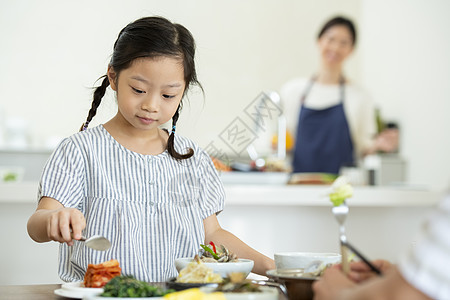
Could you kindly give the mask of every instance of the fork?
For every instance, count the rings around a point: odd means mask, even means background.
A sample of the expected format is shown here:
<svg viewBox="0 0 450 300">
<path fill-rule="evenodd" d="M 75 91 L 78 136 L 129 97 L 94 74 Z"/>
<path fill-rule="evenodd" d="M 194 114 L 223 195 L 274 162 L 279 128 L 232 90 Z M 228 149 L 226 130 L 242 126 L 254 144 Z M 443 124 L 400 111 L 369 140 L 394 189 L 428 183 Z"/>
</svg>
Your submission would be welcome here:
<svg viewBox="0 0 450 300">
<path fill-rule="evenodd" d="M 348 259 L 347 250 L 345 246 L 347 242 L 347 239 L 345 233 L 345 227 L 344 225 L 349 209 L 345 201 L 341 204 L 341 205 L 332 207 L 332 212 L 339 225 L 340 241 L 341 254 L 342 262 L 342 269 L 345 274 L 349 274 L 349 264 Z"/>
<path fill-rule="evenodd" d="M 340 242 L 342 261 L 342 269 L 345 274 L 348 274 L 349 270 L 349 266 L 347 248 L 351 250 L 354 254 L 364 261 L 370 268 L 373 271 L 378 275 L 382 276 L 382 272 L 376 267 L 355 248 L 348 242 L 345 234 L 345 230 L 344 223 L 349 210 L 349 209 L 345 201 L 341 205 L 337 206 L 333 206 L 332 211 L 337 221 L 340 226 L 339 230 L 340 232 Z"/>
</svg>

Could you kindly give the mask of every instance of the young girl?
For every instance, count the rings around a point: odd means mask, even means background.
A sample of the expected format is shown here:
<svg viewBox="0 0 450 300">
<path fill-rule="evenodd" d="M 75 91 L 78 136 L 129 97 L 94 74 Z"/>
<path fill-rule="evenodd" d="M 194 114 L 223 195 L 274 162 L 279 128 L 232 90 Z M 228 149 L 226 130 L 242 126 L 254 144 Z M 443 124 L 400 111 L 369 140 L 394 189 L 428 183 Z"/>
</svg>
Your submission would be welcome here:
<svg viewBox="0 0 450 300">
<path fill-rule="evenodd" d="M 39 203 L 36 212 L 29 218 L 28 229 L 30 237 L 37 242 L 60 241 L 59 262 L 59 274 L 63 281 L 79 281 L 83 279 L 87 266 L 113 259 L 119 260 L 123 274 L 133 275 L 138 279 L 150 282 L 162 281 L 177 275 L 173 260 L 180 257 L 192 257 L 198 252 L 200 245 L 210 241 L 225 245 L 239 257 L 251 259 L 255 262 L 253 272 L 264 275 L 266 270 L 275 268 L 273 260 L 255 251 L 230 233 L 221 228 L 216 216 L 224 207 L 224 190 L 213 164 L 207 153 L 190 140 L 175 134 L 176 125 L 182 105 L 182 98 L 191 85 L 198 84 L 194 62 L 195 44 L 192 36 L 186 28 L 160 17 L 146 17 L 129 24 L 119 34 L 107 72 L 101 84 L 94 93 L 92 106 L 80 132 L 62 141 L 50 158 L 43 171 L 38 194 Z M 103 125 L 88 129 L 88 125 L 94 116 L 108 85 L 114 90 L 117 96 L 118 112 L 113 118 Z M 98 251 L 87 248 L 83 242 L 78 241 L 82 235 L 88 237 L 95 235 L 106 236 L 113 246 L 107 251 Z M 172 119 L 172 129 L 170 133 L 158 127 Z"/>
</svg>

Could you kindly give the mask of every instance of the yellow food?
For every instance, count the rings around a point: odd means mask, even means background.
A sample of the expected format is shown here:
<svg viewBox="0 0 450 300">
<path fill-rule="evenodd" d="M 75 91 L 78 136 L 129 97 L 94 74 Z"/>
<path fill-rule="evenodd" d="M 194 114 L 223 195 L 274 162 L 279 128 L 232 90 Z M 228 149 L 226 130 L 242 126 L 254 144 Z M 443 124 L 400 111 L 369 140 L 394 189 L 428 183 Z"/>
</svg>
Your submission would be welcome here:
<svg viewBox="0 0 450 300">
<path fill-rule="evenodd" d="M 176 280 L 177 282 L 184 283 L 221 283 L 222 281 L 220 274 L 214 273 L 212 269 L 203 264 L 203 262 L 196 255 L 196 259 L 188 264 L 185 268 L 181 270 Z"/>
<path fill-rule="evenodd" d="M 285 148 L 286 146 L 286 151 L 289 151 L 293 149 L 294 145 L 294 139 L 291 133 L 287 130 L 286 131 L 286 143 Z M 273 135 L 271 140 L 272 146 L 275 150 L 276 149 L 278 142 L 278 135 Z"/>
<path fill-rule="evenodd" d="M 181 291 L 168 294 L 164 296 L 164 299 L 173 300 L 226 300 L 226 299 L 222 292 L 204 293 L 198 288 L 191 288 L 193 289 L 189 289 Z"/>
</svg>

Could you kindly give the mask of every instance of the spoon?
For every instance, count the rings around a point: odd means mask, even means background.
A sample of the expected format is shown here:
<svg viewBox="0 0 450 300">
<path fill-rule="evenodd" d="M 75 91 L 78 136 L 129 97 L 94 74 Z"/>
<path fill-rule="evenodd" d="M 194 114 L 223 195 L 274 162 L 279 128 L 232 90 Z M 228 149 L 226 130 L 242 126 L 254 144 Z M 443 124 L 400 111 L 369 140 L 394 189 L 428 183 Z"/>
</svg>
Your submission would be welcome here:
<svg viewBox="0 0 450 300">
<path fill-rule="evenodd" d="M 274 287 L 278 289 L 283 294 L 286 299 L 290 299 L 288 298 L 288 294 L 286 286 L 283 284 L 271 281 L 257 280 L 253 280 L 251 281 L 254 285 L 255 284 L 262 286 Z"/>
<path fill-rule="evenodd" d="M 111 245 L 110 241 L 106 238 L 102 236 L 96 235 L 86 239 L 86 237 L 81 237 L 80 241 L 84 242 L 86 246 L 90 248 L 95 250 L 104 251 L 110 248 L 112 246 Z"/>
<path fill-rule="evenodd" d="M 323 261 L 319 260 L 314 260 L 305 267 L 303 272 L 306 276 L 306 274 L 314 276 L 318 276 L 324 267 L 324 265 Z"/>
</svg>

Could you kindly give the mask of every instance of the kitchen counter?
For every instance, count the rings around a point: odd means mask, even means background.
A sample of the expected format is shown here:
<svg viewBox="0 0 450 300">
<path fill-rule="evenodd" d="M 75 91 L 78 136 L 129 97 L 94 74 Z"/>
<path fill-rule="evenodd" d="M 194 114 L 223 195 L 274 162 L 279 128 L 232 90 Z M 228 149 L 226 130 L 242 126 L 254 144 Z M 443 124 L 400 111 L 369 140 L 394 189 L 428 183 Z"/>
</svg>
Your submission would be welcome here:
<svg viewBox="0 0 450 300">
<path fill-rule="evenodd" d="M 270 184 L 229 184 L 225 183 L 224 186 L 227 196 L 226 205 L 251 205 L 268 206 L 272 205 L 281 206 L 330 206 L 330 203 L 326 196 L 329 186 L 315 185 L 292 185 Z M 424 188 L 416 187 L 361 186 L 356 186 L 354 189 L 354 196 L 348 200 L 348 205 L 354 207 L 406 207 L 411 206 L 415 207 L 436 205 L 443 195 L 443 191 L 435 191 Z M 36 201 L 38 186 L 38 182 L 27 181 L 18 183 L 0 183 L 0 203 L 37 203 Z"/>
<path fill-rule="evenodd" d="M 274 253 L 285 251 L 326 252 L 339 252 L 338 235 L 338 227 L 331 212 L 331 204 L 325 196 L 329 186 L 299 185 L 286 185 L 275 182 L 265 184 L 224 182 L 227 197 L 224 211 L 217 215 L 221 226 L 231 232 L 251 246 L 269 257 L 273 257 Z M 346 223 L 348 240 L 370 259 L 383 258 L 395 261 L 400 253 L 406 248 L 415 246 L 415 235 L 424 219 L 432 210 L 443 194 L 439 191 L 410 187 L 356 186 L 353 197 L 348 200 L 350 210 Z M 0 239 L 10 241 L 0 248 L 0 264 L 5 272 L 0 272 L 0 285 L 19 284 L 49 284 L 61 282 L 57 274 L 58 243 L 52 242 L 39 244 L 31 240 L 26 231 L 26 224 L 29 216 L 36 210 L 38 183 L 34 180 L 17 183 L 0 183 L 0 227 L 11 229 L 0 231 Z"/>
</svg>

